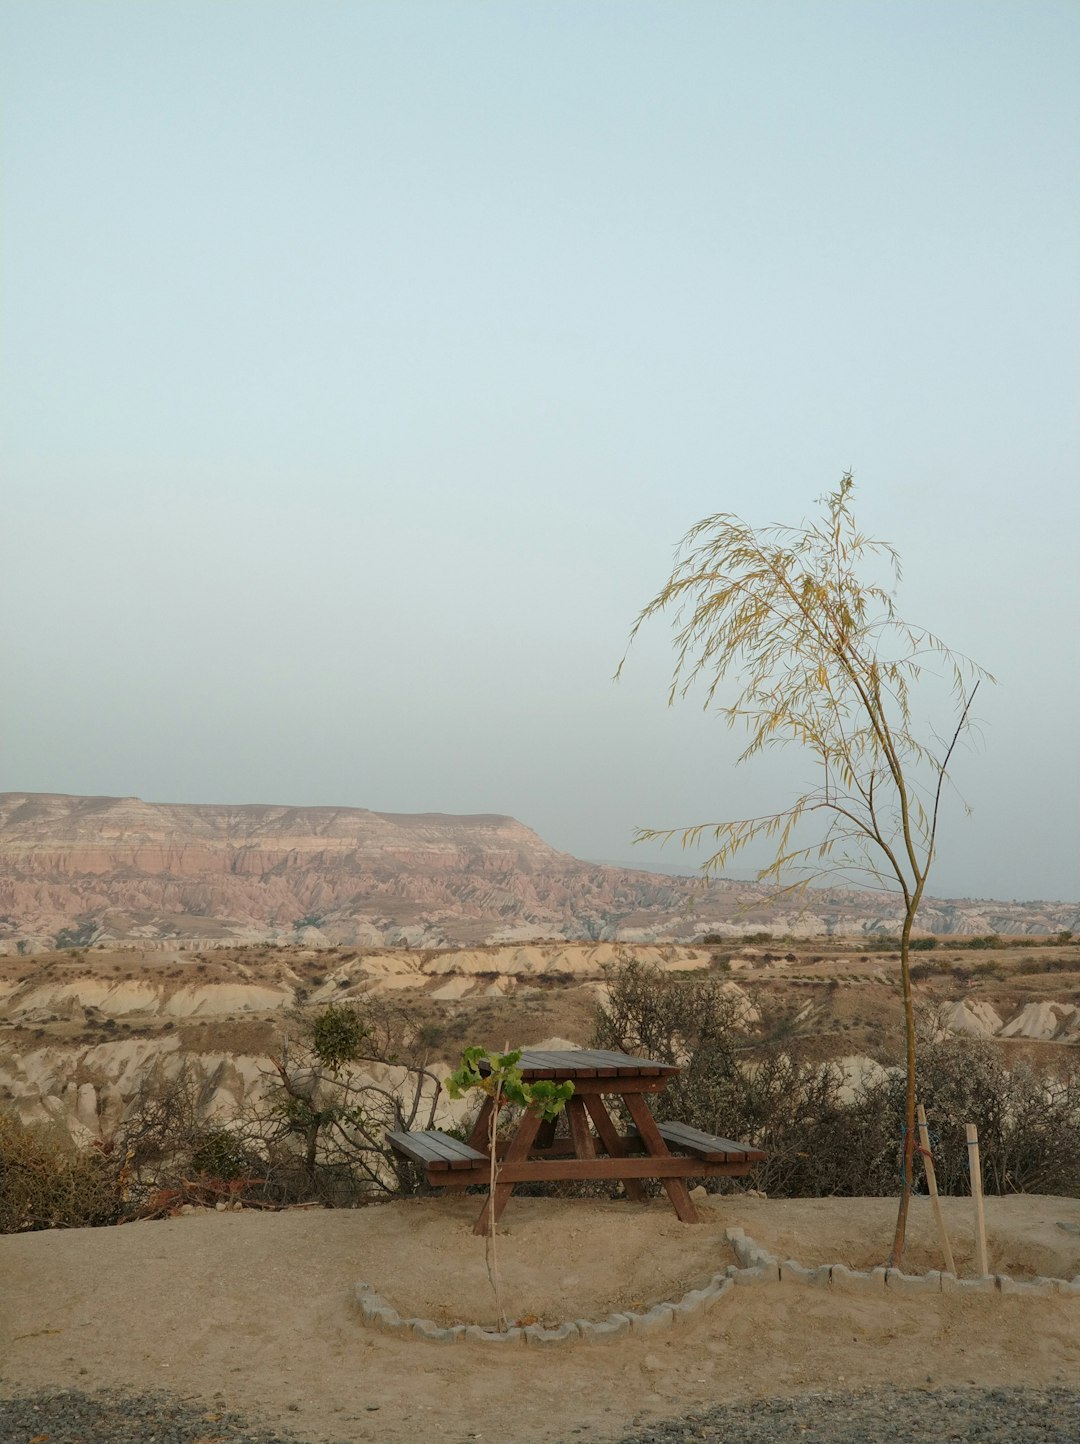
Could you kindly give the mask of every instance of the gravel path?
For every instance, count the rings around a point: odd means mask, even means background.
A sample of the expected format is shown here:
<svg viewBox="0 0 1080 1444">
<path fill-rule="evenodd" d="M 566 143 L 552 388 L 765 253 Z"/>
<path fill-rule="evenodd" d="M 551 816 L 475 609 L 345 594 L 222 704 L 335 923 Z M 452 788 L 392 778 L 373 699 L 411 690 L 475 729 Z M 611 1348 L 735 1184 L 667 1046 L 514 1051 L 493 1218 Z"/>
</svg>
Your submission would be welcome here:
<svg viewBox="0 0 1080 1444">
<path fill-rule="evenodd" d="M 900 1441 L 987 1441 L 1015 1444 L 1076 1444 L 1080 1439 L 1080 1391 L 1061 1389 L 974 1389 L 836 1392 L 725 1406 L 642 1427 L 624 1436 L 618 1444 L 779 1444 L 795 1440 L 821 1444 L 896 1444 Z"/>
<path fill-rule="evenodd" d="M 910 1444 L 963 1441 L 975 1444 L 1080 1444 L 1080 1391 L 1061 1389 L 974 1389 L 836 1392 L 718 1407 L 631 1430 L 617 1444 L 786 1444 L 794 1439 L 812 1444 Z M 162 1394 L 132 1395 L 115 1392 L 46 1391 L 0 1401 L 0 1444 L 330 1444 L 259 1428 L 240 1416 Z M 364 1416 L 364 1439 L 377 1438 L 376 1410 Z M 566 1444 L 596 1437 L 591 1426 L 581 1426 Z M 440 1437 L 455 1444 L 456 1429 L 443 1426 Z"/>
<path fill-rule="evenodd" d="M 220 1411 L 200 1400 L 196 1405 L 165 1393 L 133 1394 L 110 1390 L 92 1392 L 44 1390 L 33 1394 L 0 1400 L 0 1444 L 101 1444 L 298 1444 L 292 1437 L 270 1430 L 262 1429 L 235 1413 Z"/>
</svg>

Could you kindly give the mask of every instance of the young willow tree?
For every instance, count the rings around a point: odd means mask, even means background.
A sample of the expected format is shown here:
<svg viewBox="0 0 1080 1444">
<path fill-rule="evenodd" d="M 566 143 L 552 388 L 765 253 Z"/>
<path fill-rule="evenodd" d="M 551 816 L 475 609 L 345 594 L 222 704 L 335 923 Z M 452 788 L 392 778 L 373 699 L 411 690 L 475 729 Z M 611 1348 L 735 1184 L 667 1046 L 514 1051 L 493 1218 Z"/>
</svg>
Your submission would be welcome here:
<svg viewBox="0 0 1080 1444">
<path fill-rule="evenodd" d="M 680 837 L 684 846 L 697 846 L 707 836 L 719 844 L 703 870 L 718 872 L 749 845 L 769 839 L 774 848 L 773 860 L 757 874 L 780 894 L 803 888 L 822 875 L 858 876 L 899 892 L 904 906 L 900 945 L 907 1075 L 902 1188 L 891 1262 L 898 1266 L 904 1245 L 915 1139 L 915 1034 L 909 955 L 912 930 L 933 862 L 943 789 L 956 745 L 970 726 L 971 705 L 985 672 L 930 633 L 902 621 L 886 588 L 861 577 L 880 558 L 899 582 L 900 562 L 893 548 L 858 531 L 851 507 L 853 478 L 849 472 L 823 501 L 822 517 L 799 528 L 776 526 L 756 530 L 726 512 L 703 519 L 686 535 L 668 582 L 639 615 L 630 635 L 631 643 L 645 620 L 674 611 L 676 661 L 668 701 L 704 683 L 706 709 L 715 703 L 721 682 L 733 677 L 739 694 L 719 710 L 730 726 L 746 728 L 750 739 L 738 759 L 743 762 L 776 746 L 796 744 L 816 758 L 816 785 L 780 812 L 734 821 L 664 831 L 641 829 L 638 840 Z M 951 688 L 951 726 L 946 735 L 916 736 L 912 714 L 913 691 L 922 680 L 938 686 L 943 675 Z"/>
</svg>

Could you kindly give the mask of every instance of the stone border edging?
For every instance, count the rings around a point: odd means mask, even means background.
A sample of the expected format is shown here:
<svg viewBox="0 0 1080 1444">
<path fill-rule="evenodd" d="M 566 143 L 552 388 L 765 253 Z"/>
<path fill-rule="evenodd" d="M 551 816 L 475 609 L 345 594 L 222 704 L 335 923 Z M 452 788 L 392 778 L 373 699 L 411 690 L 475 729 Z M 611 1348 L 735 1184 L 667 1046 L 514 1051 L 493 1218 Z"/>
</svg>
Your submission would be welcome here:
<svg viewBox="0 0 1080 1444">
<path fill-rule="evenodd" d="M 441 1344 L 473 1343 L 503 1345 L 556 1346 L 574 1341 L 594 1343 L 614 1340 L 628 1335 L 644 1336 L 688 1325 L 710 1312 L 738 1286 L 790 1284 L 833 1289 L 846 1293 L 871 1293 L 884 1289 L 899 1293 L 978 1293 L 1036 1297 L 1056 1295 L 1080 1297 L 1080 1273 L 1071 1280 L 1041 1277 L 1028 1281 L 1016 1280 L 1007 1275 L 989 1275 L 967 1279 L 933 1269 L 922 1275 L 906 1275 L 902 1270 L 880 1267 L 867 1271 L 854 1270 L 841 1263 L 806 1267 L 791 1259 L 781 1262 L 736 1227 L 724 1233 L 739 1263 L 714 1274 L 706 1287 L 689 1290 L 680 1300 L 655 1304 L 644 1312 L 619 1311 L 597 1321 L 581 1319 L 548 1328 L 535 1324 L 499 1331 L 472 1324 L 441 1326 L 426 1318 L 403 1317 L 364 1281 L 355 1286 L 354 1302 L 364 1324 L 386 1332 Z"/>
<path fill-rule="evenodd" d="M 741 1267 L 733 1274 L 737 1283 L 788 1282 L 807 1286 L 828 1287 L 850 1293 L 875 1292 L 883 1287 L 897 1292 L 986 1293 L 1034 1297 L 1056 1295 L 1080 1296 L 1080 1273 L 1071 1280 L 1038 1276 L 1030 1281 L 1021 1281 L 1004 1274 L 962 1278 L 947 1272 L 932 1270 L 922 1275 L 905 1274 L 902 1270 L 880 1267 L 867 1271 L 854 1270 L 841 1263 L 806 1267 L 791 1259 L 781 1262 L 746 1236 L 741 1229 L 733 1228 L 726 1232 Z"/>
</svg>

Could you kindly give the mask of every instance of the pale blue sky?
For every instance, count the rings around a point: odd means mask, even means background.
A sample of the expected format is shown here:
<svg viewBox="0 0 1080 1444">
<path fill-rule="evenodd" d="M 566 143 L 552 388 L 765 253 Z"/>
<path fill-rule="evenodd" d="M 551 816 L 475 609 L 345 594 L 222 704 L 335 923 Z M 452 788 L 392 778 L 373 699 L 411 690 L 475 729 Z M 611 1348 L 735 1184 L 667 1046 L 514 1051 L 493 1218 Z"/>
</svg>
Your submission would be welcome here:
<svg viewBox="0 0 1080 1444">
<path fill-rule="evenodd" d="M 693 705 L 665 707 L 670 641 L 658 626 L 635 648 L 623 682 L 610 682 L 635 612 L 665 580 L 676 541 L 700 515 L 728 508 L 756 522 L 798 521 L 851 466 L 862 520 L 904 555 L 902 608 L 1000 676 L 978 705 L 985 740 L 956 767 L 974 818 L 949 809 L 932 892 L 1028 898 L 1078 896 L 1078 202 L 1080 8 L 1059 0 L 529 3 L 232 0 L 228 3 L 0 3 L 0 455 L 6 504 L 1 788 L 138 795 L 151 800 L 349 804 L 390 811 L 509 812 L 580 857 L 649 860 L 629 845 L 634 826 L 694 823 L 775 808 L 806 773 L 796 759 L 734 772 L 735 739 Z"/>
</svg>

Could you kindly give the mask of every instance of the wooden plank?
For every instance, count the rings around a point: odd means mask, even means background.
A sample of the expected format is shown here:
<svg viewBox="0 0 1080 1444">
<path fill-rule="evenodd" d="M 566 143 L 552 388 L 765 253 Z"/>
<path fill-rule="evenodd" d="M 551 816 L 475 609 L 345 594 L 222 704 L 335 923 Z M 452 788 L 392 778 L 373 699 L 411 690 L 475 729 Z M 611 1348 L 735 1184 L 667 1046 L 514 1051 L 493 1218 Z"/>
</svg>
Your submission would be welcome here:
<svg viewBox="0 0 1080 1444">
<path fill-rule="evenodd" d="M 730 1149 L 725 1141 L 707 1134 L 702 1131 L 677 1122 L 668 1122 L 658 1125 L 661 1135 L 670 1146 L 682 1149 L 713 1161 L 726 1161 Z M 744 1150 L 736 1146 L 733 1151 L 740 1153 Z"/>
<path fill-rule="evenodd" d="M 428 1139 L 435 1155 L 428 1166 L 456 1168 L 470 1167 L 487 1156 L 483 1150 L 478 1150 L 460 1141 L 444 1136 Z"/>
<path fill-rule="evenodd" d="M 554 1144 L 558 1121 L 556 1117 L 541 1122 L 537 1132 L 533 1151 L 550 1150 Z"/>
<path fill-rule="evenodd" d="M 525 1079 L 531 1081 L 539 1079 L 560 1079 L 573 1078 L 576 1074 L 576 1065 L 569 1063 L 567 1059 L 577 1056 L 569 1053 L 534 1051 L 524 1052 L 519 1066 Z"/>
<path fill-rule="evenodd" d="M 415 1162 L 426 1163 L 432 1155 L 429 1149 L 409 1141 L 407 1137 L 387 1132 L 387 1141 L 396 1153 Z"/>
<path fill-rule="evenodd" d="M 588 1062 L 595 1075 L 599 1077 L 611 1077 L 618 1076 L 618 1065 L 607 1056 L 603 1050 L 586 1050 L 588 1054 Z"/>
<path fill-rule="evenodd" d="M 571 1180 L 616 1181 L 628 1178 L 679 1181 L 689 1177 L 742 1176 L 750 1172 L 750 1164 L 737 1162 L 712 1163 L 682 1155 L 669 1154 L 665 1157 L 640 1154 L 626 1157 L 599 1157 L 592 1159 L 564 1158 L 527 1158 L 514 1161 L 507 1160 L 500 1165 L 500 1187 L 521 1182 L 555 1182 Z M 482 1186 L 488 1183 L 488 1168 L 486 1162 L 470 1169 L 452 1173 L 446 1171 L 441 1177 L 453 1179 L 455 1186 Z"/>
<path fill-rule="evenodd" d="M 490 1121 L 492 1112 L 494 1108 L 494 1100 L 489 1096 L 485 1096 L 482 1106 L 469 1136 L 468 1143 L 475 1148 L 487 1152 L 490 1139 Z"/>
<path fill-rule="evenodd" d="M 659 1126 L 661 1134 L 669 1144 L 686 1148 L 716 1161 L 721 1161 L 745 1158 L 749 1161 L 761 1162 L 767 1158 L 765 1152 L 747 1144 L 712 1135 L 678 1122 L 667 1122 Z"/>
<path fill-rule="evenodd" d="M 603 1145 L 611 1157 L 625 1157 L 627 1153 L 627 1144 L 619 1133 L 607 1109 L 599 1095 L 587 1095 L 582 1101 L 591 1118 Z M 645 1202 L 648 1196 L 641 1181 L 628 1176 L 620 1175 L 620 1179 L 628 1197 L 637 1202 Z"/>
<path fill-rule="evenodd" d="M 661 1075 L 629 1075 L 585 1077 L 573 1079 L 576 1093 L 583 1094 L 624 1095 L 629 1092 L 661 1092 L 668 1086 L 669 1077 Z"/>
<path fill-rule="evenodd" d="M 414 1133 L 387 1133 L 387 1138 L 394 1150 L 431 1169 L 450 1168 L 470 1168 L 485 1157 L 483 1153 L 458 1140 L 436 1130 L 425 1130 Z"/>
<path fill-rule="evenodd" d="M 640 1076 L 672 1076 L 680 1071 L 678 1067 L 652 1059 L 635 1058 L 628 1055 L 607 1050 L 584 1049 L 578 1050 L 541 1050 L 525 1049 L 519 1064 L 524 1076 L 531 1078 L 542 1076 L 573 1079 L 578 1077 L 609 1076 L 629 1077 Z"/>
<path fill-rule="evenodd" d="M 592 1159 L 596 1157 L 596 1147 L 589 1126 L 589 1121 L 584 1102 L 581 1097 L 573 1096 L 566 1102 L 566 1112 L 574 1144 L 575 1156 L 581 1159 Z"/>
<path fill-rule="evenodd" d="M 625 1067 L 630 1066 L 638 1068 L 645 1066 L 652 1068 L 658 1068 L 673 1074 L 680 1071 L 677 1065 L 669 1064 L 650 1058 L 635 1057 L 621 1052 L 608 1050 L 593 1050 L 597 1059 L 602 1059 L 608 1066 Z"/>
<path fill-rule="evenodd" d="M 540 1123 L 540 1115 L 527 1109 L 522 1116 L 516 1133 L 507 1152 L 506 1162 L 500 1165 L 500 1181 L 494 1189 L 494 1196 L 487 1198 L 474 1227 L 474 1233 L 484 1235 L 490 1231 L 493 1222 L 497 1222 L 512 1192 L 515 1179 L 507 1171 L 517 1167 L 527 1166 L 527 1159 Z M 566 1168 L 570 1163 L 548 1162 L 547 1167 Z M 544 1166 L 539 1163 L 533 1166 Z"/>
<path fill-rule="evenodd" d="M 563 1060 L 567 1055 L 564 1050 L 544 1050 L 528 1049 L 523 1051 L 519 1066 L 523 1073 L 534 1069 L 552 1069 L 562 1066 Z"/>
<path fill-rule="evenodd" d="M 518 1066 L 524 1073 L 535 1069 L 555 1070 L 572 1069 L 581 1061 L 585 1050 L 550 1050 L 524 1049 Z"/>
<path fill-rule="evenodd" d="M 447 1137 L 440 1139 L 432 1139 L 433 1144 L 441 1158 L 445 1158 L 451 1167 L 457 1167 L 466 1164 L 471 1164 L 477 1161 L 477 1154 L 481 1159 L 487 1156 L 485 1151 L 474 1149 L 469 1145 Z"/>
<path fill-rule="evenodd" d="M 765 1161 L 768 1156 L 764 1151 L 747 1144 L 709 1135 L 678 1122 L 666 1122 L 657 1125 L 659 1133 L 670 1146 L 684 1149 L 704 1159 L 717 1162 L 725 1161 L 755 1163 Z"/>
<path fill-rule="evenodd" d="M 645 1161 L 657 1165 L 666 1162 L 671 1156 L 645 1100 L 637 1094 L 626 1094 L 624 1101 L 650 1156 Z M 668 1175 L 660 1173 L 656 1175 L 663 1179 L 663 1185 L 680 1221 L 693 1224 L 699 1220 L 684 1180 L 688 1173 Z"/>
</svg>

